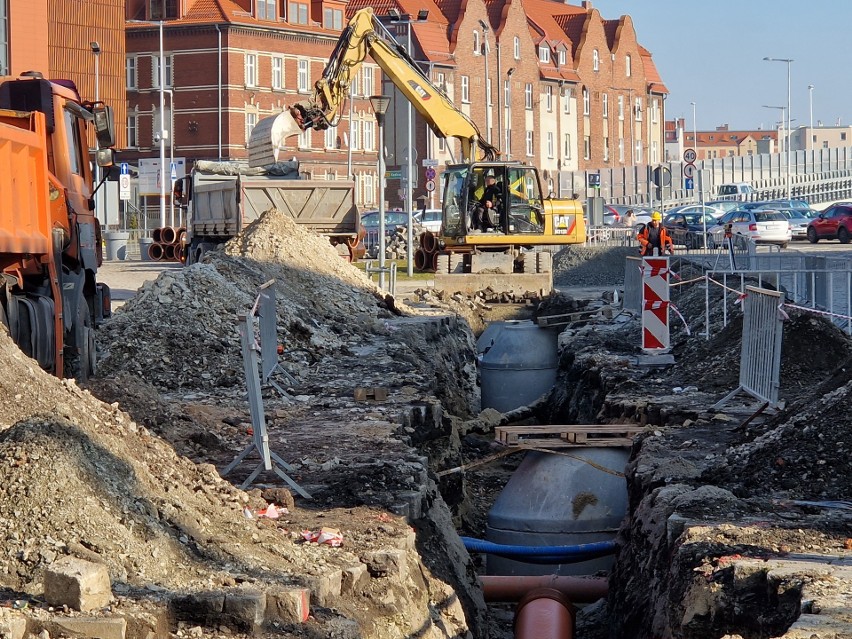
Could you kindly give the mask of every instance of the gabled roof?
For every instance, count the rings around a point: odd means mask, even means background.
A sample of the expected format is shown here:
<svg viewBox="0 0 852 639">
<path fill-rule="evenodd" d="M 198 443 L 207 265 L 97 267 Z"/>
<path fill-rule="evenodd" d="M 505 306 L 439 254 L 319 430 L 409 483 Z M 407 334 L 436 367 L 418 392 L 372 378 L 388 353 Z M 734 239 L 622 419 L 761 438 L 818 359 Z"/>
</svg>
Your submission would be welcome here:
<svg viewBox="0 0 852 639">
<path fill-rule="evenodd" d="M 603 25 L 608 47 L 610 51 L 614 51 L 616 46 L 616 40 L 618 29 L 622 23 L 622 19 L 616 20 L 604 20 Z"/>
</svg>

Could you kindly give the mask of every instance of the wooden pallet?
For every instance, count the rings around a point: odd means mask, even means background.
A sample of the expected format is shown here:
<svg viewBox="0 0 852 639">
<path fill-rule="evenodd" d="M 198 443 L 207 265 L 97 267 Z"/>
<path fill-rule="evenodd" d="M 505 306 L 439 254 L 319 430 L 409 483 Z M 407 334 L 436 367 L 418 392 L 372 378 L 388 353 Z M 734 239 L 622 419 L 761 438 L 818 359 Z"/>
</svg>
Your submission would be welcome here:
<svg viewBox="0 0 852 639">
<path fill-rule="evenodd" d="M 354 397 L 355 401 L 362 402 L 371 399 L 375 401 L 386 401 L 388 397 L 388 389 L 384 387 L 356 387 L 354 391 Z"/>
<path fill-rule="evenodd" d="M 537 323 L 540 327 L 544 327 L 566 325 L 573 322 L 591 319 L 599 314 L 606 319 L 611 319 L 613 315 L 613 310 L 609 305 L 589 310 L 578 311 L 570 313 L 546 316 L 538 316 Z"/>
<path fill-rule="evenodd" d="M 510 447 L 559 448 L 588 446 L 603 447 L 632 446 L 632 437 L 643 431 L 642 427 L 630 425 L 529 425 L 525 426 L 503 426 L 494 428 L 497 442 Z"/>
</svg>

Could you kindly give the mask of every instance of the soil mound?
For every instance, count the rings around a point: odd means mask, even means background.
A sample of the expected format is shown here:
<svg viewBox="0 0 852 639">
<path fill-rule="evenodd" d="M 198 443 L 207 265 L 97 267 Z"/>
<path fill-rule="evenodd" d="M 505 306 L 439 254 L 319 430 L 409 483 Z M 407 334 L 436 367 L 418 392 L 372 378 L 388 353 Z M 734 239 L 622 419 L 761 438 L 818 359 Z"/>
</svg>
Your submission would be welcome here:
<svg viewBox="0 0 852 639">
<path fill-rule="evenodd" d="M 604 247 L 582 246 L 567 246 L 554 255 L 553 260 L 554 286 L 590 287 L 607 287 L 624 286 L 625 256 L 638 256 L 638 250 L 634 247 Z"/>
</svg>

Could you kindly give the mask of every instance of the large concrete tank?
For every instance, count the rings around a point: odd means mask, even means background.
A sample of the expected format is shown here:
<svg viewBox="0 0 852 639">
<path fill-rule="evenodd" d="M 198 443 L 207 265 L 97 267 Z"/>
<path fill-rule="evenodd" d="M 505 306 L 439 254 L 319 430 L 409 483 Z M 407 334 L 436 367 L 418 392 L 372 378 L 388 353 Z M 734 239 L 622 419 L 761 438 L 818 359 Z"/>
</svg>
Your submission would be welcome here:
<svg viewBox="0 0 852 639">
<path fill-rule="evenodd" d="M 629 449 L 616 447 L 570 448 L 571 457 L 534 451 L 528 452 L 489 512 L 486 529 L 486 540 L 498 544 L 524 546 L 569 546 L 613 540 L 627 509 L 627 488 L 623 474 L 629 455 Z M 586 575 L 611 568 L 613 558 L 609 556 L 572 564 L 550 565 L 524 563 L 488 554 L 487 575 Z"/>
<path fill-rule="evenodd" d="M 508 321 L 492 335 L 492 346 L 479 355 L 482 404 L 482 408 L 492 408 L 501 412 L 506 412 L 531 403 L 548 391 L 555 383 L 558 365 L 557 335 L 553 330 L 540 328 L 531 320 Z"/>
</svg>

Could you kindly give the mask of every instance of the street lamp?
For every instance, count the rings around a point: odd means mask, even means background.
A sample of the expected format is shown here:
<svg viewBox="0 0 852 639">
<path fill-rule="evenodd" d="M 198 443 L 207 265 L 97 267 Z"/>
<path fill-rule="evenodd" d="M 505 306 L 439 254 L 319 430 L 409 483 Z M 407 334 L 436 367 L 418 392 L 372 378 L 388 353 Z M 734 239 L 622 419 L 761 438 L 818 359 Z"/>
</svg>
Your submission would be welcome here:
<svg viewBox="0 0 852 639">
<path fill-rule="evenodd" d="M 483 33 L 483 52 L 485 67 L 485 89 L 486 93 L 485 108 L 485 121 L 487 141 L 491 144 L 491 124 L 490 120 L 491 110 L 491 91 L 488 54 L 489 50 L 487 37 L 490 29 L 488 25 L 481 19 L 478 21 Z"/>
<path fill-rule="evenodd" d="M 813 93 L 814 85 L 810 84 L 808 85 L 809 97 L 809 122 L 808 143 L 807 147 L 810 152 L 812 150 L 813 130 Z"/>
<path fill-rule="evenodd" d="M 101 49 L 98 41 L 93 41 L 89 44 L 94 57 L 95 96 L 95 102 L 99 102 L 99 60 Z M 96 205 L 96 216 L 100 220 L 99 214 L 103 212 L 103 206 L 99 205 L 101 201 L 102 194 L 98 191 L 97 196 L 95 201 Z M 100 167 L 95 161 L 94 165 L 95 173 L 95 189 L 100 182 Z M 106 220 L 104 216 L 103 222 L 106 224 Z"/>
<path fill-rule="evenodd" d="M 413 132 L 413 118 L 411 101 L 407 99 L 407 151 L 406 155 L 407 175 L 405 208 L 408 213 L 407 228 L 407 277 L 413 277 L 413 215 L 414 211 L 413 202 L 414 164 L 415 142 Z M 416 19 L 412 19 L 409 14 L 401 15 L 397 9 L 393 8 L 389 10 L 391 21 L 399 25 L 406 25 L 406 51 L 409 57 L 413 61 L 411 38 L 411 24 L 427 21 L 429 12 L 426 8 L 418 11 Z"/>
<path fill-rule="evenodd" d="M 691 102 L 693 117 L 693 147 L 695 152 L 696 162 L 698 158 L 698 146 L 697 129 L 696 106 L 696 102 Z M 696 192 L 698 196 L 698 200 L 699 204 L 703 203 L 703 192 L 702 188 L 697 188 Z M 706 232 L 705 235 L 706 238 Z"/>
<path fill-rule="evenodd" d="M 384 127 L 385 115 L 390 103 L 390 98 L 383 95 L 369 97 L 377 121 L 379 142 L 378 151 L 379 199 L 379 287 L 384 291 L 385 283 L 385 176 L 384 139 Z M 411 219 L 411 214 L 409 218 L 409 226 Z"/>
<path fill-rule="evenodd" d="M 160 132 L 159 136 L 160 156 L 160 223 L 161 227 L 166 227 L 166 193 L 165 138 L 166 134 L 165 121 L 165 67 L 163 37 L 163 21 L 126 20 L 128 23 L 154 25 L 158 25 L 159 29 L 159 81 L 160 103 Z"/>
<path fill-rule="evenodd" d="M 791 107 L 791 65 L 794 60 L 781 58 L 764 57 L 763 60 L 773 62 L 783 62 L 787 64 L 787 105 L 786 110 L 787 114 L 786 133 L 787 178 L 787 199 L 791 199 L 790 178 L 790 141 Z"/>
<path fill-rule="evenodd" d="M 787 138 L 786 142 L 787 148 L 787 158 L 785 175 L 786 177 L 786 183 L 787 199 L 791 199 L 790 196 L 791 191 L 790 184 L 790 166 L 789 143 L 789 131 L 787 131 Z M 780 125 L 781 127 L 788 126 L 785 117 L 786 107 L 782 106 L 761 105 L 766 108 L 781 110 L 782 114 Z"/>
</svg>

